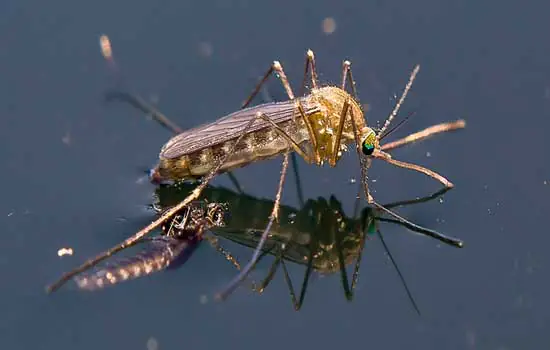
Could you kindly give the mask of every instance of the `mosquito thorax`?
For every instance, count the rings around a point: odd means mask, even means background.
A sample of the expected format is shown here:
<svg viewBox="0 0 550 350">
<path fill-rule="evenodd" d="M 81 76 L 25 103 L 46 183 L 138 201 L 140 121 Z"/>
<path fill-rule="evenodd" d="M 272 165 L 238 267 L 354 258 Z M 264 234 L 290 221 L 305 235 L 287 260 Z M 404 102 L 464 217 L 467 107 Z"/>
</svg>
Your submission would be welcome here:
<svg viewBox="0 0 550 350">
<path fill-rule="evenodd" d="M 355 143 L 354 130 L 351 116 L 353 115 L 356 130 L 362 130 L 366 127 L 365 122 L 364 115 L 359 103 L 348 93 L 344 90 L 335 86 L 326 86 L 317 89 L 313 89 L 309 98 L 312 103 L 319 105 L 323 115 L 321 119 L 325 124 L 326 132 L 321 135 L 321 139 L 320 146 L 327 151 L 320 156 L 329 158 L 332 151 L 332 146 L 336 140 L 340 124 L 343 109 L 345 104 L 348 103 L 348 109 L 341 135 L 340 148 L 336 157 L 339 158 L 341 152 L 345 150 L 345 144 Z"/>
</svg>

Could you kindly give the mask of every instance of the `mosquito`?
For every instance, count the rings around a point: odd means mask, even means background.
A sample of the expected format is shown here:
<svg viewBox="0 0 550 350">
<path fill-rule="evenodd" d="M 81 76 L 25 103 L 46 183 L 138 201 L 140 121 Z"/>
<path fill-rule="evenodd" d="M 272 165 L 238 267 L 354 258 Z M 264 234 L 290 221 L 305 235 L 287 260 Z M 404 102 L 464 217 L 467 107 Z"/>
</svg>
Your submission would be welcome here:
<svg viewBox="0 0 550 350">
<path fill-rule="evenodd" d="M 396 166 L 420 172 L 437 180 L 446 188 L 452 188 L 453 184 L 444 177 L 433 171 L 418 165 L 393 159 L 386 151 L 443 132 L 459 129 L 465 126 L 464 120 L 439 124 L 382 147 L 379 142 L 396 128 L 388 129 L 404 101 L 420 68 L 416 65 L 400 98 L 381 129 L 377 132 L 368 126 L 358 99 L 349 60 L 343 62 L 341 86 L 319 86 L 313 51 L 307 50 L 302 90 L 305 90 L 308 74 L 311 82 L 309 93 L 296 98 L 281 64 L 275 60 L 243 105 L 242 109 L 219 119 L 214 122 L 188 130 L 170 139 L 161 149 L 158 163 L 151 176 L 158 181 L 180 181 L 200 178 L 201 182 L 185 199 L 131 237 L 64 275 L 46 290 L 52 292 L 69 279 L 100 261 L 143 238 L 177 212 L 199 198 L 202 192 L 216 175 L 262 160 L 283 155 L 281 174 L 269 221 L 250 260 L 237 276 L 215 297 L 219 300 L 225 299 L 252 270 L 260 255 L 274 221 L 278 218 L 278 211 L 287 170 L 289 153 L 294 151 L 308 163 L 321 166 L 325 163 L 334 168 L 349 144 L 355 144 L 361 169 L 361 183 L 368 203 L 411 227 L 419 227 L 391 210 L 377 203 L 370 193 L 367 181 L 367 171 L 373 158 L 383 160 Z M 250 103 L 273 73 L 281 81 L 289 100 L 282 102 L 265 103 L 249 108 Z M 434 238 L 456 247 L 463 247 L 462 240 L 434 233 Z M 351 92 L 346 90 L 351 85 Z"/>
</svg>

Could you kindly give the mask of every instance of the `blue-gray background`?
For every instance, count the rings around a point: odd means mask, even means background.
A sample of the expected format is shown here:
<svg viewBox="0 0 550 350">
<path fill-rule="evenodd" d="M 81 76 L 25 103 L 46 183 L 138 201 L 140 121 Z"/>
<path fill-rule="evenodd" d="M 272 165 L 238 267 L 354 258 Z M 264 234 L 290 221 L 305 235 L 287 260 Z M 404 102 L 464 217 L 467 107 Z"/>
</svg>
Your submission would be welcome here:
<svg viewBox="0 0 550 350">
<path fill-rule="evenodd" d="M 0 6 L 0 128 L 2 171 L 0 211 L 0 341 L 4 349 L 144 349 L 153 337 L 162 349 L 209 349 L 233 346 L 243 349 L 311 348 L 326 349 L 338 347 L 388 349 L 417 348 L 541 349 L 549 346 L 548 224 L 550 177 L 548 129 L 550 125 L 550 49 L 547 20 L 550 7 L 543 2 L 493 1 L 202 1 L 3 1 Z M 296 88 L 301 79 L 305 49 L 314 49 L 322 82 L 339 80 L 342 59 L 351 59 L 362 102 L 370 103 L 369 122 L 385 119 L 415 63 L 423 66 L 402 114 L 417 113 L 397 134 L 402 135 L 439 122 L 465 118 L 468 128 L 396 151 L 394 156 L 436 169 L 457 185 L 443 200 L 402 210 L 412 220 L 465 240 L 467 246 L 461 251 L 409 233 L 402 228 L 384 225 L 384 232 L 424 314 L 416 316 L 378 240 L 367 247 L 355 302 L 345 302 L 337 275 L 312 282 L 302 312 L 293 312 L 281 274 L 262 297 L 241 289 L 226 303 L 200 303 L 201 294 L 210 296 L 233 276 L 234 269 L 204 244 L 181 269 L 90 294 L 64 290 L 48 297 L 42 288 L 62 272 L 128 236 L 152 218 L 143 208 L 151 202 L 152 186 L 141 182 L 139 169 L 154 164 L 158 151 L 170 134 L 127 105 L 103 103 L 103 93 L 114 85 L 114 77 L 99 52 L 98 37 L 108 33 L 127 86 L 149 99 L 158 99 L 158 106 L 186 129 L 235 110 L 273 59 L 282 61 Z M 354 154 L 343 159 L 335 170 L 301 166 L 307 197 L 335 195 L 351 209 L 356 188 L 348 180 L 359 173 Z M 371 172 L 377 197 L 381 202 L 423 195 L 439 188 L 433 180 L 377 162 Z M 260 196 L 274 196 L 280 161 L 269 161 L 236 172 L 248 192 Z M 338 25 L 331 36 L 322 31 L 322 20 L 332 16 Z M 59 259 L 55 253 L 60 246 L 73 246 L 76 256 Z M 286 204 L 297 205 L 292 179 L 283 198 Z M 251 252 L 232 246 L 245 259 Z M 273 95 L 282 96 L 276 84 L 271 84 Z M 218 178 L 216 184 L 229 185 L 226 177 Z"/>
</svg>

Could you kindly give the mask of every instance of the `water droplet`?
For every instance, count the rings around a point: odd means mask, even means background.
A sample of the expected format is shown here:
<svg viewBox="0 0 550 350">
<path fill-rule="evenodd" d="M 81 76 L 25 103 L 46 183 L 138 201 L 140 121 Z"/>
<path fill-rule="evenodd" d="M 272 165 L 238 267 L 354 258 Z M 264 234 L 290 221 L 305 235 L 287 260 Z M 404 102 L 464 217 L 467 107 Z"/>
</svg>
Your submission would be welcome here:
<svg viewBox="0 0 550 350">
<path fill-rule="evenodd" d="M 199 55 L 207 58 L 212 56 L 213 52 L 213 45 L 207 42 L 202 42 L 199 44 L 198 51 Z"/>
<path fill-rule="evenodd" d="M 335 32 L 336 28 L 336 22 L 333 17 L 328 17 L 324 19 L 322 23 L 322 29 L 325 34 L 329 35 Z"/>
<path fill-rule="evenodd" d="M 293 224 L 296 217 L 296 213 L 292 213 L 288 215 L 288 220 L 290 224 Z"/>
</svg>

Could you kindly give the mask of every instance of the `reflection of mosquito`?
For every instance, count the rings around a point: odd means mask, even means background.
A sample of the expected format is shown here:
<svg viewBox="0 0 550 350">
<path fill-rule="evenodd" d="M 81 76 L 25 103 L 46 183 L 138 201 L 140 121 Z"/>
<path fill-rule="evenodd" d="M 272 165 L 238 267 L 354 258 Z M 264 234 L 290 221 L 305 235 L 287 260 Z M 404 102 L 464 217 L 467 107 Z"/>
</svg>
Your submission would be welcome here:
<svg viewBox="0 0 550 350">
<path fill-rule="evenodd" d="M 379 221 L 395 223 L 420 233 L 430 235 L 439 235 L 436 231 L 414 225 L 410 226 L 398 220 L 383 217 L 383 212 L 367 207 L 363 209 L 359 218 L 350 218 L 345 215 L 340 202 L 332 196 L 329 200 L 322 198 L 307 201 L 299 210 L 282 204 L 279 213 L 281 220 L 273 225 L 259 257 L 257 263 L 267 254 L 275 256 L 266 276 L 258 285 L 252 281 L 251 288 L 261 295 L 274 277 L 278 268 L 282 266 L 286 283 L 295 309 L 299 310 L 303 304 L 310 277 L 313 271 L 322 274 L 331 274 L 340 272 L 342 284 L 346 298 L 352 301 L 358 278 L 362 254 L 367 234 L 376 232 L 400 278 L 408 296 L 416 311 L 420 313 L 416 303 L 378 227 Z M 209 186 L 203 192 L 204 198 L 210 202 L 224 202 L 231 211 L 223 226 L 210 227 L 217 236 L 248 247 L 256 248 L 273 205 L 273 200 L 256 198 L 247 194 L 237 193 L 225 188 Z M 195 186 L 187 183 L 180 183 L 174 186 L 162 186 L 157 189 L 158 207 L 170 207 L 186 196 Z M 285 261 L 303 264 L 306 268 L 299 293 L 295 292 Z M 392 208 L 430 201 L 442 195 L 449 189 L 444 189 L 430 196 L 408 201 L 396 202 L 384 205 L 385 208 Z M 219 245 L 217 239 L 208 236 L 209 243 L 238 269 L 242 269 L 239 262 L 233 255 Z M 355 261 L 350 285 L 346 267 Z"/>
<path fill-rule="evenodd" d="M 168 220 L 162 227 L 162 235 L 137 241 L 135 244 L 147 245 L 140 253 L 125 258 L 116 258 L 93 271 L 77 276 L 73 278 L 79 288 L 83 290 L 95 290 L 124 281 L 148 275 L 166 268 L 173 266 L 175 262 L 184 261 L 192 252 L 196 246 L 203 238 L 204 232 L 213 227 L 221 227 L 225 226 L 226 205 L 219 203 L 192 202 L 189 206 L 185 207 Z"/>
<path fill-rule="evenodd" d="M 402 95 L 392 112 L 378 133 L 368 126 L 357 98 L 349 60 L 344 62 L 341 86 L 318 87 L 313 51 L 307 52 L 302 91 L 305 87 L 308 72 L 311 72 L 311 89 L 309 94 L 296 98 L 280 63 L 275 61 L 243 105 L 243 109 L 209 124 L 183 132 L 171 139 L 161 150 L 159 163 L 152 175 L 158 180 L 182 180 L 202 177 L 202 182 L 181 202 L 131 237 L 66 274 L 47 290 L 53 291 L 70 278 L 145 236 L 191 202 L 199 198 L 203 190 L 216 175 L 264 159 L 272 158 L 280 154 L 284 154 L 281 176 L 269 221 L 250 261 L 235 278 L 217 297 L 223 298 L 232 292 L 251 270 L 259 257 L 272 225 L 277 217 L 283 186 L 288 165 L 288 153 L 293 150 L 309 163 L 321 165 L 325 162 L 334 167 L 349 143 L 355 143 L 361 166 L 361 183 L 369 203 L 406 224 L 417 226 L 376 202 L 370 194 L 367 182 L 367 171 L 372 158 L 381 159 L 395 165 L 423 173 L 439 181 L 447 188 L 452 188 L 453 184 L 437 173 L 420 166 L 395 160 L 386 151 L 422 139 L 437 133 L 463 128 L 465 124 L 463 120 L 437 125 L 398 141 L 381 146 L 379 141 L 396 129 L 387 130 L 396 115 L 410 88 L 420 66 L 416 66 Z M 284 102 L 262 104 L 254 107 L 246 108 L 274 71 L 286 90 L 289 100 Z M 436 234 L 437 239 L 458 247 L 462 246 L 462 241 Z M 346 84 L 349 79 L 353 96 L 346 92 Z"/>
</svg>

